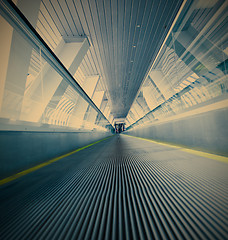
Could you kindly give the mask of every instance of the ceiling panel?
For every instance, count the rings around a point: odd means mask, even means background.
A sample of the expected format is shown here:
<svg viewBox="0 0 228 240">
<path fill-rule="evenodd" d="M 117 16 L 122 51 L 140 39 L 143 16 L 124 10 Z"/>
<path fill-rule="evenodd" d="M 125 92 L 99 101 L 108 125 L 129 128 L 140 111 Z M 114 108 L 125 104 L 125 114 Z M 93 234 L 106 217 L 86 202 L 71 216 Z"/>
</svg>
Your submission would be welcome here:
<svg viewBox="0 0 228 240">
<path fill-rule="evenodd" d="M 42 10 L 44 15 L 40 20 L 40 27 L 45 19 L 45 13 L 54 24 L 55 32 L 58 31 L 55 35 L 68 36 L 87 36 L 91 44 L 91 46 L 85 58 L 82 63 L 81 68 L 85 75 L 94 75 L 99 74 L 107 91 L 107 96 L 111 103 L 111 112 L 115 118 L 122 118 L 126 116 L 139 89 L 151 63 L 155 58 L 181 5 L 182 0 L 89 0 L 42 0 Z M 45 26 L 49 27 L 45 22 Z"/>
</svg>

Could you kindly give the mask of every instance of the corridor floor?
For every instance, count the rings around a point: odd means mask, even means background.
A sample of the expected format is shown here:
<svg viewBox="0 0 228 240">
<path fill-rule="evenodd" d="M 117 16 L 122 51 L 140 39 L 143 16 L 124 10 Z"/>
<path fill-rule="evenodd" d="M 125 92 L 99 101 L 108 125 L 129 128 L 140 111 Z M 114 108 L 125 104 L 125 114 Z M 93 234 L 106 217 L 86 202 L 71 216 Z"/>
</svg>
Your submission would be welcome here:
<svg viewBox="0 0 228 240">
<path fill-rule="evenodd" d="M 49 165 L 15 180 L 0 187 L 0 239 L 27 239 L 111 239 L 228 239 L 227 223 L 228 209 L 228 164 L 185 152 L 178 148 L 174 148 L 131 137 L 121 134 L 112 137 Z"/>
</svg>

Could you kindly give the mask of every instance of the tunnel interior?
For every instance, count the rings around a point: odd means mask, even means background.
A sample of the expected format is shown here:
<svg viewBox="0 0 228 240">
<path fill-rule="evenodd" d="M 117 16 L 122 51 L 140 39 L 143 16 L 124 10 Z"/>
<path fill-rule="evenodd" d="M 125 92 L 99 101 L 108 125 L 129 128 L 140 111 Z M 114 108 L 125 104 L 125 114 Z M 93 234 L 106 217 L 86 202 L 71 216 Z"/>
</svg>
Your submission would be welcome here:
<svg viewBox="0 0 228 240">
<path fill-rule="evenodd" d="M 167 0 L 163 2 L 155 0 L 108 1 L 104 0 L 79 1 L 75 0 L 56 1 L 46 0 L 0 0 L 0 195 L 0 239 L 137 239 L 227 239 L 228 171 L 228 78 L 227 74 L 228 48 L 228 25 L 227 16 L 228 2 L 224 0 Z"/>
<path fill-rule="evenodd" d="M 125 123 L 116 123 L 114 124 L 115 128 L 115 132 L 117 133 L 121 133 L 125 131 Z"/>
</svg>

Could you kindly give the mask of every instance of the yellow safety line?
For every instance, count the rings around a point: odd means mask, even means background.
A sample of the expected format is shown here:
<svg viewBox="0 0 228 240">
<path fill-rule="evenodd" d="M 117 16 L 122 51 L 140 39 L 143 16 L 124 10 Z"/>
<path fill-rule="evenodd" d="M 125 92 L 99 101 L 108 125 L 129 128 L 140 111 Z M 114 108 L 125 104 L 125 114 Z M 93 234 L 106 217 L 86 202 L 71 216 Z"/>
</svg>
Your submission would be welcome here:
<svg viewBox="0 0 228 240">
<path fill-rule="evenodd" d="M 180 145 L 180 146 L 167 143 L 163 143 L 158 141 L 145 138 L 138 137 L 125 134 L 125 136 L 127 136 L 137 138 L 139 139 L 148 141 L 165 146 L 166 146 L 179 149 L 181 151 L 187 152 L 192 154 L 204 157 L 215 160 L 223 162 L 228 163 L 228 157 L 218 155 L 204 152 L 196 150 L 190 149 L 187 148 Z"/>
<path fill-rule="evenodd" d="M 91 146 L 98 143 L 103 141 L 111 137 L 113 136 L 111 136 L 106 138 L 105 138 L 101 140 L 97 141 L 86 146 L 80 148 L 68 153 L 55 158 L 43 163 L 28 169 L 20 172 L 16 174 L 1 180 L 0 181 L 0 186 L 5 184 L 16 179 L 25 175 L 32 172 L 37 170 L 48 165 L 61 159 L 69 156 L 73 154 Z"/>
</svg>

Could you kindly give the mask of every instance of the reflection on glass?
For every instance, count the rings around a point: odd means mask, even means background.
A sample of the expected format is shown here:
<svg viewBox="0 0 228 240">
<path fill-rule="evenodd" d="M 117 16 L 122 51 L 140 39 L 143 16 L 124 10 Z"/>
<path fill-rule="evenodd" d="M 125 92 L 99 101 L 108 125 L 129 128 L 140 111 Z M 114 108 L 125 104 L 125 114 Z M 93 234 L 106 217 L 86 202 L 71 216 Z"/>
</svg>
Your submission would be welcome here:
<svg viewBox="0 0 228 240">
<path fill-rule="evenodd" d="M 178 18 L 164 45 L 152 66 L 139 94 L 131 108 L 127 118 L 128 126 L 134 127 L 143 125 L 178 114 L 200 104 L 206 104 L 214 99 L 223 98 L 227 94 L 228 86 L 227 69 L 228 61 L 227 57 L 228 53 L 228 29 L 226 1 L 219 0 L 217 1 L 194 1 L 187 5 Z M 150 120 L 147 119 L 150 115 Z M 141 104 L 139 108 L 139 101 Z"/>
<path fill-rule="evenodd" d="M 42 48 L 37 51 L 29 44 L 21 34 L 11 27 L 4 18 L 0 16 L 1 35 L 0 40 L 0 46 L 6 48 L 0 56 L 1 68 L 1 87 L 0 116 L 1 128 L 6 124 L 11 125 L 37 126 L 41 128 L 44 126 L 58 126 L 62 128 L 71 128 L 75 130 L 89 130 L 110 131 L 110 124 L 106 118 L 99 112 L 89 105 L 87 101 L 43 58 Z M 75 75 L 79 74 L 80 84 L 85 87 L 86 91 L 99 108 L 104 96 L 104 91 L 94 91 L 100 76 L 94 76 L 89 78 L 82 77 L 80 70 L 77 70 Z"/>
</svg>

